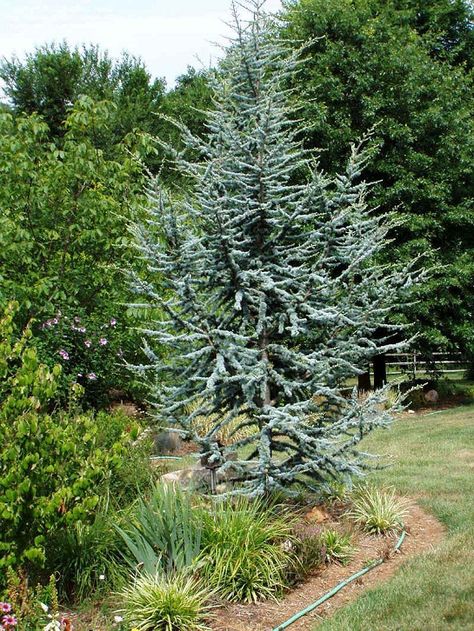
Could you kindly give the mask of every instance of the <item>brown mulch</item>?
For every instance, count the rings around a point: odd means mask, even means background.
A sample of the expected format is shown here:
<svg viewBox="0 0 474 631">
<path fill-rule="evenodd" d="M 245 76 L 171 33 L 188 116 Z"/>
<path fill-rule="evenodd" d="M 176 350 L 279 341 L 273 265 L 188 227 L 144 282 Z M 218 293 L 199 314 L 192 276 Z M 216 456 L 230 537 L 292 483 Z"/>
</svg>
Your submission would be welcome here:
<svg viewBox="0 0 474 631">
<path fill-rule="evenodd" d="M 344 566 L 332 564 L 291 591 L 279 602 L 267 601 L 249 605 L 228 605 L 216 610 L 211 626 L 214 631 L 269 631 L 315 601 L 333 588 L 340 582 L 367 565 L 369 561 L 382 557 L 386 557 L 397 541 L 398 536 L 386 537 L 362 535 L 354 533 L 354 541 L 358 550 L 352 561 Z M 406 559 L 430 549 L 440 541 L 444 534 L 443 526 L 431 515 L 427 513 L 417 505 L 413 504 L 405 521 L 407 534 L 399 553 L 390 555 L 384 563 L 344 588 L 328 601 L 289 627 L 293 631 L 311 630 L 317 621 L 332 614 L 334 610 L 357 598 L 363 591 L 391 577 Z M 325 527 L 334 525 L 324 523 Z"/>
</svg>

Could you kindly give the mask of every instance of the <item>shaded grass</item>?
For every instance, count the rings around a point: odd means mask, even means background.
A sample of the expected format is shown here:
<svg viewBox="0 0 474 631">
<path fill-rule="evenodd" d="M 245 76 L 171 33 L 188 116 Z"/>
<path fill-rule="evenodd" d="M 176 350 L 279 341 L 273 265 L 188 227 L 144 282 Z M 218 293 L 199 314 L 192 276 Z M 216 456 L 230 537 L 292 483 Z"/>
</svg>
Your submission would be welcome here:
<svg viewBox="0 0 474 631">
<path fill-rule="evenodd" d="M 421 506 L 432 513 L 447 527 L 447 538 L 432 551 L 412 559 L 405 564 L 390 581 L 368 591 L 352 604 L 340 610 L 331 618 L 316 626 L 319 631 L 426 631 L 474 629 L 474 405 L 442 412 L 398 420 L 389 431 L 379 431 L 364 441 L 364 446 L 369 452 L 381 454 L 383 462 L 392 462 L 393 466 L 371 475 L 371 480 L 377 483 L 394 485 L 399 491 L 415 497 Z"/>
</svg>

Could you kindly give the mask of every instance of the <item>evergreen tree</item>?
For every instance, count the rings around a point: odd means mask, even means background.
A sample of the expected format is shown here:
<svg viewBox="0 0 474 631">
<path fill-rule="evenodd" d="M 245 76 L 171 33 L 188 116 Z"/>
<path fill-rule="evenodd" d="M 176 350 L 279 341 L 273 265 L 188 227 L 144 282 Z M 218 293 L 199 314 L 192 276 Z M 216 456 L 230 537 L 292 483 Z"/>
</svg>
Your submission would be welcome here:
<svg viewBox="0 0 474 631">
<path fill-rule="evenodd" d="M 240 5 L 253 13 L 250 22 L 240 21 L 234 4 L 235 37 L 217 75 L 213 78 L 214 110 L 208 113 L 208 136 L 204 142 L 182 127 L 185 144 L 201 154 L 202 161 L 190 163 L 182 155 L 175 158 L 194 183 L 192 195 L 178 200 L 170 198 L 156 180 L 151 195 L 152 202 L 148 224 L 133 228 L 140 253 L 148 264 L 148 280 L 135 276 L 134 289 L 145 297 L 147 305 L 164 316 L 145 333 L 151 337 L 145 349 L 151 364 L 136 369 L 156 375 L 157 416 L 177 426 L 198 443 L 209 466 L 233 471 L 240 482 L 235 492 L 259 494 L 311 479 L 320 484 L 361 473 L 367 462 L 356 446 L 371 429 L 389 422 L 391 413 L 382 406 L 385 389 L 360 400 L 346 385 L 375 354 L 401 347 L 395 340 L 399 327 L 385 324 L 395 302 L 411 285 L 417 274 L 406 269 L 380 267 L 373 258 L 385 244 L 390 221 L 375 215 L 365 203 L 370 187 L 359 176 L 370 155 L 363 142 L 352 148 L 345 172 L 332 178 L 319 171 L 312 157 L 303 150 L 297 136 L 300 131 L 287 86 L 298 68 L 300 55 L 274 36 L 275 24 L 264 11 L 262 0 L 247 0 Z M 204 437 L 195 431 L 196 418 L 215 414 L 216 422 Z M 224 426 L 233 426 L 236 439 L 224 449 L 216 437 Z M 156 339 L 170 349 L 164 359 L 153 350 Z M 248 454 L 245 459 L 227 459 L 229 451 Z M 381 340 L 373 334 L 384 325 L 388 335 Z M 161 289 L 156 291 L 152 278 L 159 274 Z M 300 185 L 302 172 L 308 175 Z"/>
</svg>

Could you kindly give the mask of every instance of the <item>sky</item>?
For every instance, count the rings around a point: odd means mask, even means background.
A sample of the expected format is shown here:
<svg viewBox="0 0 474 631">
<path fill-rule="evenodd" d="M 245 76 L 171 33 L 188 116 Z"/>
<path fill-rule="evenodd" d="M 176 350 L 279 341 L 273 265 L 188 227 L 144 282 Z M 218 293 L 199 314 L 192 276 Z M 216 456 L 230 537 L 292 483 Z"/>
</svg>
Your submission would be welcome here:
<svg viewBox="0 0 474 631">
<path fill-rule="evenodd" d="M 197 67 L 208 66 L 218 57 L 219 52 L 214 43 L 222 43 L 227 30 L 225 22 L 229 17 L 230 0 L 0 0 L 0 57 L 22 56 L 41 44 L 66 40 L 71 45 L 77 45 L 94 43 L 107 50 L 115 57 L 126 51 L 142 58 L 153 77 L 165 77 L 169 87 L 173 85 L 175 78 L 186 71 L 188 64 Z M 267 0 L 266 8 L 270 11 L 281 9 L 281 0 Z"/>
</svg>

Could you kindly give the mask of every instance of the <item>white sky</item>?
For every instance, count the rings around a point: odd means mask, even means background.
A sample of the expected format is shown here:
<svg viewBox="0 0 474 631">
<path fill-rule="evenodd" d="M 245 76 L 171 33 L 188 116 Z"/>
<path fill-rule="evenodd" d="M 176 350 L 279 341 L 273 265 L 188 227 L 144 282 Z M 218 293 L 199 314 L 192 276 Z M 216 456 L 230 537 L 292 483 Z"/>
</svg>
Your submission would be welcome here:
<svg viewBox="0 0 474 631">
<path fill-rule="evenodd" d="M 223 22 L 229 17 L 230 0 L 0 0 L 0 56 L 9 58 L 14 54 L 22 58 L 25 53 L 33 50 L 36 45 L 65 40 L 72 45 L 93 43 L 110 52 L 112 56 L 118 56 L 125 50 L 142 58 L 153 76 L 165 77 L 170 87 L 178 75 L 186 71 L 188 65 L 201 66 L 201 62 L 206 66 L 216 59 L 218 52 L 212 42 L 220 42 L 228 29 Z M 281 8 L 281 0 L 267 0 L 266 10 L 275 11 Z"/>
</svg>

